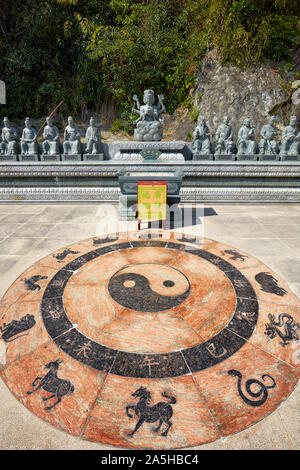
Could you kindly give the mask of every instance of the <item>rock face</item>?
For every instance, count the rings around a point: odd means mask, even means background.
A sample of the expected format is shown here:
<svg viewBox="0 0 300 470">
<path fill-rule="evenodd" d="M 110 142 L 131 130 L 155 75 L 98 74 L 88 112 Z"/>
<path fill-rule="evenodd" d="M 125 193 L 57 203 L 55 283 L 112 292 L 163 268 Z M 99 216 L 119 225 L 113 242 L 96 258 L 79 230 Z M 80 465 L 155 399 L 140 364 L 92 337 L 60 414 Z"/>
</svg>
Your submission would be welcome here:
<svg viewBox="0 0 300 470">
<path fill-rule="evenodd" d="M 259 67 L 248 68 L 244 70 L 231 66 L 224 66 L 220 65 L 216 51 L 211 51 L 206 57 L 197 78 L 197 85 L 194 97 L 194 105 L 199 111 L 199 116 L 205 116 L 212 135 L 215 136 L 216 131 L 224 116 L 229 116 L 233 131 L 235 141 L 236 140 L 238 129 L 242 126 L 244 117 L 250 117 L 251 123 L 255 128 L 256 139 L 260 138 L 260 131 L 263 125 L 269 120 L 270 116 L 269 112 L 277 104 L 286 100 L 288 97 L 287 93 L 283 90 L 280 84 L 281 77 L 277 71 L 266 65 Z M 283 124 L 282 116 L 276 115 L 278 124 Z"/>
</svg>

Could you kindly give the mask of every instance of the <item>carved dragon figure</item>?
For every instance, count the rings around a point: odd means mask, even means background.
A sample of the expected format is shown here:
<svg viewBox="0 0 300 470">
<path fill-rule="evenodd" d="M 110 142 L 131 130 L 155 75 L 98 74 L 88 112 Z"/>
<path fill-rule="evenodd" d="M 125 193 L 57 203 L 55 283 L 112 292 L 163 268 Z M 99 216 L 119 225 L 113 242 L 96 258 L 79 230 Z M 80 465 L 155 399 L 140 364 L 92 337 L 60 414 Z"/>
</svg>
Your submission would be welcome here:
<svg viewBox="0 0 300 470">
<path fill-rule="evenodd" d="M 266 335 L 271 339 L 275 338 L 277 336 L 281 337 L 282 342 L 279 343 L 283 346 L 288 345 L 290 341 L 295 340 L 299 340 L 298 334 L 295 330 L 300 329 L 300 324 L 296 323 L 291 315 L 287 314 L 288 313 L 283 313 L 278 316 L 278 320 L 276 322 L 275 316 L 271 314 L 268 315 L 270 322 L 265 325 L 266 329 L 264 333 Z M 283 331 L 279 329 L 283 326 Z"/>
</svg>

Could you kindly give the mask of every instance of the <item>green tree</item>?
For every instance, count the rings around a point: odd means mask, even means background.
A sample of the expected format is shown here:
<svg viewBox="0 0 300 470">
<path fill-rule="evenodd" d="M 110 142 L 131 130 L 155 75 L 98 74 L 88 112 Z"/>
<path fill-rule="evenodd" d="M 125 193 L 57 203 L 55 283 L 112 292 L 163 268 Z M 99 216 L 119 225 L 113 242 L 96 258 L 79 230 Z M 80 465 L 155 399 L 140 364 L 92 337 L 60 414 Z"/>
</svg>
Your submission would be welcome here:
<svg viewBox="0 0 300 470">
<path fill-rule="evenodd" d="M 36 118 L 46 114 L 64 99 L 63 112 L 76 116 L 87 110 L 98 111 L 104 101 L 113 101 L 120 111 L 119 127 L 129 130 L 132 126 L 131 110 L 133 92 L 142 95 L 144 89 L 150 88 L 164 95 L 168 112 L 172 113 L 176 107 L 185 102 L 206 51 L 214 47 L 218 48 L 222 61 L 244 67 L 254 63 L 259 64 L 268 59 L 275 61 L 289 60 L 290 54 L 299 43 L 299 11 L 298 0 L 103 0 L 46 0 L 42 2 L 35 0 L 17 0 L 11 3 L 7 2 L 1 6 L 0 31 L 0 78 L 6 81 L 8 104 L 0 108 L 1 115 L 23 118 L 26 114 Z"/>
</svg>

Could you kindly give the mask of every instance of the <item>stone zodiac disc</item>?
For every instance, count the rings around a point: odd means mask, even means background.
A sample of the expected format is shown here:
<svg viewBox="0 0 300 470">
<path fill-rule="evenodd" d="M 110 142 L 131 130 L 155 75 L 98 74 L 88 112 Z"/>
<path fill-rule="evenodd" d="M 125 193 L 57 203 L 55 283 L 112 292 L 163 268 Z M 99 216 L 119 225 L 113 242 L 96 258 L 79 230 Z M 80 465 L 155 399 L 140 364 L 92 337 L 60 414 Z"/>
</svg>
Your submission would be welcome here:
<svg viewBox="0 0 300 470">
<path fill-rule="evenodd" d="M 0 345 L 3 352 L 1 378 L 17 399 L 31 411 L 54 426 L 78 437 L 103 444 L 127 448 L 161 449 L 182 448 L 204 444 L 239 432 L 264 418 L 279 406 L 295 388 L 300 374 L 299 358 L 300 302 L 284 281 L 258 260 L 239 250 L 215 241 L 190 235 L 156 230 L 98 236 L 62 248 L 40 260 L 24 272 L 7 291 L 1 300 L 0 323 Z"/>
</svg>

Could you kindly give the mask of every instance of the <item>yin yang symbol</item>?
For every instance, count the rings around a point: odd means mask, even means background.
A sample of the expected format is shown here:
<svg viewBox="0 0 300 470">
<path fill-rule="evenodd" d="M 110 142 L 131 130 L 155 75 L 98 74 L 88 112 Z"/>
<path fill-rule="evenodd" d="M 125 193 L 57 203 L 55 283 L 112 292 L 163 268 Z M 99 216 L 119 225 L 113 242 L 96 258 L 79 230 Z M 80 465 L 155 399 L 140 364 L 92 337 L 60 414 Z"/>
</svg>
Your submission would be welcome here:
<svg viewBox="0 0 300 470">
<path fill-rule="evenodd" d="M 113 275 L 108 284 L 108 291 L 113 300 L 125 307 L 129 309 L 141 312 L 157 312 L 171 309 L 179 305 L 189 296 L 191 287 L 188 278 L 179 270 L 167 265 L 163 265 L 152 263 L 144 263 L 127 266 L 123 268 Z"/>
</svg>

